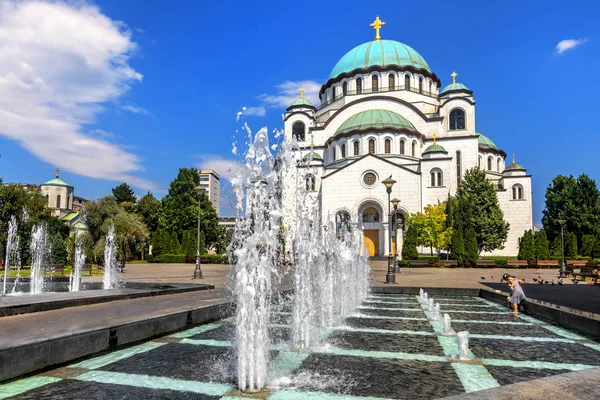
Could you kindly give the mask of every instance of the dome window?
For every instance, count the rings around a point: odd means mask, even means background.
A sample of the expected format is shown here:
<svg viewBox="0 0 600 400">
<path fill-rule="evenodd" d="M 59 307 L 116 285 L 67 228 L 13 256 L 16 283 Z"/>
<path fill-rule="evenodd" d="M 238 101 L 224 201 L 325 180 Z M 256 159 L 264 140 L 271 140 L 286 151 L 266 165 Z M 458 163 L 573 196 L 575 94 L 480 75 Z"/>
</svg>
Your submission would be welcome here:
<svg viewBox="0 0 600 400">
<path fill-rule="evenodd" d="M 404 81 L 405 79 L 404 87 L 405 85 L 405 90 L 410 90 L 410 76 L 407 74 L 405 74 Z"/>
<path fill-rule="evenodd" d="M 384 146 L 385 154 L 390 154 L 391 152 L 391 140 L 389 139 L 385 139 Z"/>
<path fill-rule="evenodd" d="M 389 82 L 388 81 L 389 90 L 391 91 L 395 90 L 395 76 L 392 74 L 390 74 L 388 78 Z"/>
<path fill-rule="evenodd" d="M 48 206 L 50 205 L 49 198 L 49 196 L 48 193 L 45 197 L 46 202 Z"/>
<path fill-rule="evenodd" d="M 315 191 L 315 176 L 311 174 L 306 176 L 306 191 Z"/>
<path fill-rule="evenodd" d="M 346 158 L 346 146 L 344 143 L 341 147 L 341 158 Z"/>
<path fill-rule="evenodd" d="M 400 154 L 403 155 L 405 154 L 406 141 L 403 139 L 401 140 L 400 141 Z"/>
<path fill-rule="evenodd" d="M 421 76 L 419 79 L 419 93 L 423 93 L 423 79 Z"/>
<path fill-rule="evenodd" d="M 493 163 L 493 159 L 490 155 L 487 160 L 487 166 L 488 171 L 492 171 L 493 167 L 492 169 Z"/>
<path fill-rule="evenodd" d="M 374 139 L 370 139 L 368 143 L 368 147 L 370 155 L 371 154 L 375 154 L 375 141 Z"/>
<path fill-rule="evenodd" d="M 356 83 L 356 92 L 357 94 L 361 94 L 362 92 L 362 80 L 361 78 L 357 78 Z"/>
<path fill-rule="evenodd" d="M 347 82 L 344 82 L 342 86 L 342 92 L 343 96 L 346 96 L 347 94 L 347 84 L 348 86 Z"/>
<path fill-rule="evenodd" d="M 512 188 L 512 196 L 513 200 L 523 200 L 523 187 L 519 184 L 515 184 Z"/>
<path fill-rule="evenodd" d="M 332 161 L 336 161 L 336 148 L 334 145 L 332 148 Z"/>
<path fill-rule="evenodd" d="M 298 141 L 305 141 L 305 132 L 306 128 L 304 123 L 302 122 L 295 122 L 292 128 L 292 136 Z"/>
<path fill-rule="evenodd" d="M 463 109 L 457 108 L 458 109 L 453 109 L 450 113 L 450 125 L 449 129 L 452 130 L 464 130 L 466 125 L 465 122 L 465 113 Z"/>
<path fill-rule="evenodd" d="M 359 143 L 357 139 L 356 142 L 355 140 L 353 144 L 354 150 L 354 156 L 358 156 L 359 154 Z"/>
<path fill-rule="evenodd" d="M 56 208 L 60 208 L 61 206 L 61 195 L 58 195 L 57 197 L 56 204 Z"/>
<path fill-rule="evenodd" d="M 443 185 L 443 172 L 438 168 L 433 168 L 430 173 L 431 181 L 431 187 L 442 187 Z"/>
<path fill-rule="evenodd" d="M 502 172 L 503 168 L 502 167 L 502 160 L 503 159 L 499 158 L 497 160 L 497 170 L 498 172 Z"/>
<path fill-rule="evenodd" d="M 417 146 L 416 141 L 413 141 L 412 144 L 412 156 L 415 157 L 416 157 L 416 148 Z"/>
<path fill-rule="evenodd" d="M 377 75 L 373 75 L 372 78 L 372 91 L 374 92 L 378 92 L 379 90 L 379 82 L 378 77 Z"/>
</svg>

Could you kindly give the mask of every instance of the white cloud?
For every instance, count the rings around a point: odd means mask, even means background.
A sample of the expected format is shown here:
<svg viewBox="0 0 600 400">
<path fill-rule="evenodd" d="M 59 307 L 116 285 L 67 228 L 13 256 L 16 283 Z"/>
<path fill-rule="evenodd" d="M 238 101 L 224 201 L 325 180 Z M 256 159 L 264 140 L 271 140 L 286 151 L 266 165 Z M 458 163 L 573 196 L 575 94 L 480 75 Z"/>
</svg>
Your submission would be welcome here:
<svg viewBox="0 0 600 400">
<path fill-rule="evenodd" d="M 258 116 L 265 116 L 266 114 L 266 109 L 263 105 L 258 107 L 244 107 L 243 110 L 242 114 L 248 116 L 253 116 L 251 115 Z"/>
<path fill-rule="evenodd" d="M 583 38 L 585 39 L 569 39 L 560 41 L 556 46 L 556 50 L 558 54 L 561 54 L 566 51 L 570 49 L 573 49 L 578 46 L 586 42 L 588 38 Z"/>
<path fill-rule="evenodd" d="M 138 106 L 130 105 L 125 105 L 121 106 L 121 109 L 132 112 L 132 113 L 139 114 L 148 115 L 152 115 L 150 112 L 143 108 Z"/>
<path fill-rule="evenodd" d="M 196 166 L 199 169 L 209 170 L 213 170 L 217 172 L 220 176 L 222 178 L 229 180 L 234 172 L 241 167 L 240 162 L 232 159 L 227 159 L 219 155 L 199 155 L 198 157 L 200 160 Z"/>
<path fill-rule="evenodd" d="M 318 94 L 322 85 L 316 81 L 306 80 L 304 81 L 288 81 L 276 86 L 277 93 L 273 94 L 262 94 L 258 97 L 269 106 L 286 108 L 295 100 L 299 97 L 299 89 L 305 89 L 304 96 L 316 106 L 320 103 Z"/>
<path fill-rule="evenodd" d="M 100 132 L 86 133 L 85 125 L 94 122 L 97 114 L 103 111 L 103 104 L 116 101 L 129 89 L 130 85 L 141 81 L 143 77 L 128 64 L 130 57 L 137 47 L 131 38 L 131 33 L 123 23 L 112 20 L 101 13 L 98 7 L 79 1 L 73 3 L 5 0 L 0 5 L 0 134 L 17 142 L 38 158 L 62 169 L 85 176 L 127 182 L 142 189 L 153 189 L 156 184 L 131 174 L 143 171 L 139 157 L 113 142 L 114 137 L 108 137 Z"/>
</svg>

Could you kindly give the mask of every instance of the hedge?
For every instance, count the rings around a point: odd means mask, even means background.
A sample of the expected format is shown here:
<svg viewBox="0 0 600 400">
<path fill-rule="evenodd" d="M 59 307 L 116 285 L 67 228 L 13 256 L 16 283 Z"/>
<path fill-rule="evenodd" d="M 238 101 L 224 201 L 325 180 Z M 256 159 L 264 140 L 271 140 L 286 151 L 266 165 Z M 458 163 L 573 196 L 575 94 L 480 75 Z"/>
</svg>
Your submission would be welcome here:
<svg viewBox="0 0 600 400">
<path fill-rule="evenodd" d="M 185 254 L 162 254 L 158 256 L 148 255 L 144 258 L 150 263 L 185 263 Z M 222 264 L 227 262 L 227 256 L 224 254 L 202 254 L 201 257 L 201 262 L 205 263 L 214 264 Z"/>
</svg>

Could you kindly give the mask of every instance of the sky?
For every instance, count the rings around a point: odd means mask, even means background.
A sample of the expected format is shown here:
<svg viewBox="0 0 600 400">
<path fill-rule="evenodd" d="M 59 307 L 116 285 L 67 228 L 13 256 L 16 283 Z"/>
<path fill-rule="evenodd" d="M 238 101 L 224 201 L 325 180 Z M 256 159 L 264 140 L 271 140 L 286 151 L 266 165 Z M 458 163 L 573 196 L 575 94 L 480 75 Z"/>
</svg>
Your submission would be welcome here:
<svg viewBox="0 0 600 400">
<path fill-rule="evenodd" d="M 591 1 L 431 1 L 424 3 L 367 3 L 360 1 L 166 1 L 151 0 L 43 1 L 1 1 L 0 6 L 0 176 L 5 182 L 42 183 L 53 178 L 55 167 L 60 169 L 60 178 L 75 187 L 75 195 L 94 200 L 126 180 L 140 197 L 149 191 L 162 198 L 180 167 L 211 168 L 221 174 L 223 191 L 221 215 L 233 214 L 226 178 L 229 164 L 239 156 L 232 154 L 232 144 L 244 142 L 235 115 L 246 106 L 242 119 L 255 132 L 264 126 L 280 130 L 285 107 L 295 99 L 300 86 L 312 100 L 338 60 L 350 49 L 375 37 L 369 25 L 377 15 L 387 23 L 380 36 L 405 43 L 418 50 L 445 85 L 451 82 L 450 72 L 457 71 L 457 80 L 473 90 L 476 104 L 476 128 L 523 165 L 533 177 L 534 223 L 541 221 L 545 190 L 554 176 L 586 173 L 598 181 L 597 155 L 599 147 L 596 98 L 600 88 L 597 72 L 600 64 L 600 2 Z"/>
</svg>

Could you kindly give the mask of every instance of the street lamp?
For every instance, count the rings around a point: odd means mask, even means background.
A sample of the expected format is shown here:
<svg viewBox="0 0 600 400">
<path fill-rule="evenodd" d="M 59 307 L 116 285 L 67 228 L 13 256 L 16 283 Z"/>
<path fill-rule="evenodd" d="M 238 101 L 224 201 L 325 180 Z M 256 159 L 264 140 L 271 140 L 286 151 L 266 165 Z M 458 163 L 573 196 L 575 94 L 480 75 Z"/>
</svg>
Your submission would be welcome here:
<svg viewBox="0 0 600 400">
<path fill-rule="evenodd" d="M 388 196 L 388 242 L 389 246 L 388 259 L 388 271 L 386 275 L 386 283 L 395 283 L 395 278 L 393 260 L 391 248 L 392 247 L 391 234 L 391 212 L 390 197 L 393 185 L 397 182 L 392 179 L 391 175 L 387 179 L 381 182 L 385 185 Z"/>
<path fill-rule="evenodd" d="M 193 279 L 201 279 L 203 278 L 200 261 L 200 201 L 202 196 L 206 190 L 203 186 L 198 186 L 193 189 L 199 195 L 198 202 L 197 228 L 197 246 L 196 265 L 194 273 Z"/>
<path fill-rule="evenodd" d="M 394 255 L 394 271 L 398 273 L 397 262 L 397 250 L 398 246 L 397 239 L 397 235 L 396 237 L 396 243 Z M 391 204 L 393 205 L 394 211 L 394 216 L 396 216 L 397 208 L 400 202 L 401 202 L 399 199 L 395 198 L 391 200 Z M 397 233 L 397 222 L 396 224 L 395 230 Z M 396 219 L 395 217 L 394 220 Z"/>
<path fill-rule="evenodd" d="M 561 274 L 560 272 L 561 277 L 566 277 L 566 267 L 564 253 L 564 225 L 566 222 L 566 220 L 557 220 L 561 227 L 561 244 L 562 250 L 561 255 L 562 253 L 561 266 Z"/>
</svg>

